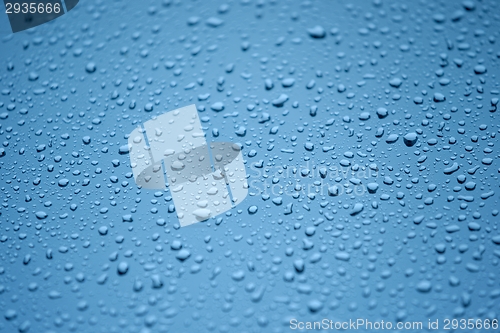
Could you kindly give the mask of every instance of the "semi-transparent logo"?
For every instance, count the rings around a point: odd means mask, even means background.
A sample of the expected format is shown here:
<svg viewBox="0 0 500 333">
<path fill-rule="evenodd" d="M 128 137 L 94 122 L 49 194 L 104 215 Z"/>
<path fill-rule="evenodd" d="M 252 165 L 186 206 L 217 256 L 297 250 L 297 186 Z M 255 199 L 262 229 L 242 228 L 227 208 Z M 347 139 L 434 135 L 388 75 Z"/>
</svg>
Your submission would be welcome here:
<svg viewBox="0 0 500 333">
<path fill-rule="evenodd" d="M 131 166 L 136 184 L 146 189 L 165 189 L 168 185 L 181 226 L 185 226 L 200 222 L 225 212 L 238 204 L 247 196 L 248 190 L 247 177 L 240 146 L 229 142 L 212 142 L 208 145 L 194 104 L 168 112 L 153 118 L 131 132 L 128 141 Z"/>
</svg>

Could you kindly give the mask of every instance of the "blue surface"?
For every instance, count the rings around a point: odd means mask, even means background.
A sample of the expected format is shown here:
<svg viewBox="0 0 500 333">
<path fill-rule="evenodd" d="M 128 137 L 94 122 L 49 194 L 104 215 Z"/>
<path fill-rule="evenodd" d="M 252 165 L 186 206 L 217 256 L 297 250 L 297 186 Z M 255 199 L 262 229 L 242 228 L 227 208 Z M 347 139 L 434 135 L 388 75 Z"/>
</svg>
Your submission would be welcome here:
<svg viewBox="0 0 500 333">
<path fill-rule="evenodd" d="M 290 319 L 303 322 L 323 319 L 417 322 L 439 319 L 441 332 L 445 318 L 492 320 L 499 317 L 500 305 L 499 155 L 497 150 L 500 126 L 496 107 L 499 96 L 499 3 L 495 1 L 350 1 L 226 1 L 227 5 L 214 1 L 81 1 L 70 13 L 30 31 L 6 36 L 0 41 L 0 171 L 0 297 L 0 332 L 291 332 Z M 249 197 L 226 215 L 180 229 L 169 192 L 139 189 L 133 181 L 128 154 L 119 154 L 129 132 L 152 117 L 195 102 L 209 141 L 241 142 L 250 183 Z"/>
</svg>

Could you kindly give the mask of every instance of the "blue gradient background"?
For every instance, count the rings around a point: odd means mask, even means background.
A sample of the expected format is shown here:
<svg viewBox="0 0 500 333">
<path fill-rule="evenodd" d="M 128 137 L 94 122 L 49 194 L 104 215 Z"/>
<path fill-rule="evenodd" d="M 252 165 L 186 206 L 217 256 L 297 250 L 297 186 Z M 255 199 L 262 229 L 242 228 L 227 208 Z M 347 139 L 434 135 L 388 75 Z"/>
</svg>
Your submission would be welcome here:
<svg viewBox="0 0 500 333">
<path fill-rule="evenodd" d="M 499 3 L 495 1 L 226 1 L 81 1 L 73 11 L 31 31 L 2 36 L 0 43 L 0 228 L 0 332 L 290 332 L 289 320 L 309 321 L 318 320 L 423 321 L 439 319 L 442 325 L 444 318 L 498 319 L 500 300 L 499 162 L 497 149 L 500 125 L 496 108 L 499 96 Z M 169 192 L 141 190 L 133 182 L 128 156 L 119 153 L 129 132 L 152 117 L 195 102 L 209 140 L 241 142 L 249 176 L 250 195 L 232 211 L 194 226 L 179 228 Z M 408 148 L 403 136 L 416 132 L 418 141 Z M 289 97 L 281 108 L 272 104 L 282 93 Z M 128 273 L 119 276 L 117 269 L 120 263 L 128 264 Z M 180 246 L 191 256 L 184 261 L 178 259 Z M 343 190 L 337 197 L 327 193 L 334 185 Z M 378 183 L 376 194 L 367 192 L 369 183 Z M 218 113 L 211 107 L 220 101 L 225 108 Z M 387 116 L 379 119 L 377 109 L 386 108 Z M 459 168 L 453 174 L 444 171 L 456 163 Z M 273 89 L 265 89 L 265 79 L 273 80 Z M 319 175 L 323 167 L 329 172 L 325 179 Z"/>
</svg>

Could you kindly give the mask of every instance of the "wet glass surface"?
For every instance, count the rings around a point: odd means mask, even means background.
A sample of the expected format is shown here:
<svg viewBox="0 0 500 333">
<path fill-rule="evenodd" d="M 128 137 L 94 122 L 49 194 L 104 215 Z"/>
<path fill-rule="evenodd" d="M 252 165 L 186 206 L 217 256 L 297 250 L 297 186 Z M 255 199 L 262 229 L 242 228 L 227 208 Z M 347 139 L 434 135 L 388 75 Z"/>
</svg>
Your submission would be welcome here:
<svg viewBox="0 0 500 333">
<path fill-rule="evenodd" d="M 261 1 L 81 1 L 71 12 L 34 29 L 0 36 L 0 53 L 0 332 L 280 332 L 301 331 L 298 324 L 326 319 L 338 322 L 361 319 L 374 322 L 423 322 L 423 331 L 445 331 L 445 319 L 472 319 L 491 323 L 500 316 L 499 156 L 498 151 L 499 46 L 499 3 L 495 1 Z M 241 152 L 245 168 L 235 175 L 219 165 L 213 181 L 229 186 L 246 174 L 249 193 L 232 208 L 216 216 L 209 215 L 201 203 L 198 223 L 181 228 L 172 184 L 150 189 L 137 186 L 131 164 L 129 135 L 153 118 L 195 103 L 206 142 L 213 143 L 210 162 L 224 161 L 230 157 L 216 154 L 217 142 L 236 143 L 234 154 Z M 429 329 L 428 320 L 440 320 L 438 330 Z M 167 166 L 178 172 L 182 166 L 175 160 Z M 373 331 L 361 325 L 359 332 Z"/>
</svg>

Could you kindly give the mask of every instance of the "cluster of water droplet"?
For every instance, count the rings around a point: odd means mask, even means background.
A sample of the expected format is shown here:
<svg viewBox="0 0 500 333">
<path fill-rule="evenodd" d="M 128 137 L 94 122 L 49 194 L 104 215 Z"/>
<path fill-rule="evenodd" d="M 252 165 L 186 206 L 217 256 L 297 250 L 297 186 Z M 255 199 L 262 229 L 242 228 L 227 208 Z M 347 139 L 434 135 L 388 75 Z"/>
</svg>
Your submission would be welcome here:
<svg viewBox="0 0 500 333">
<path fill-rule="evenodd" d="M 380 318 L 390 321 L 423 320 L 430 318 L 498 318 L 500 293 L 498 268 L 500 256 L 498 153 L 494 152 L 500 129 L 497 109 L 499 94 L 498 4 L 494 1 L 399 2 L 357 1 L 342 5 L 332 2 L 232 1 L 225 4 L 169 1 L 106 2 L 99 0 L 86 2 L 49 25 L 2 39 L 0 51 L 0 188 L 3 196 L 0 211 L 0 308 L 3 314 L 0 328 L 7 332 L 190 332 L 213 331 L 286 332 L 291 318 L 302 320 Z M 248 172 L 249 196 L 236 208 L 197 224 L 180 229 L 170 190 L 146 190 L 135 185 L 129 158 L 128 133 L 156 115 L 195 103 L 208 141 L 239 142 Z"/>
</svg>

